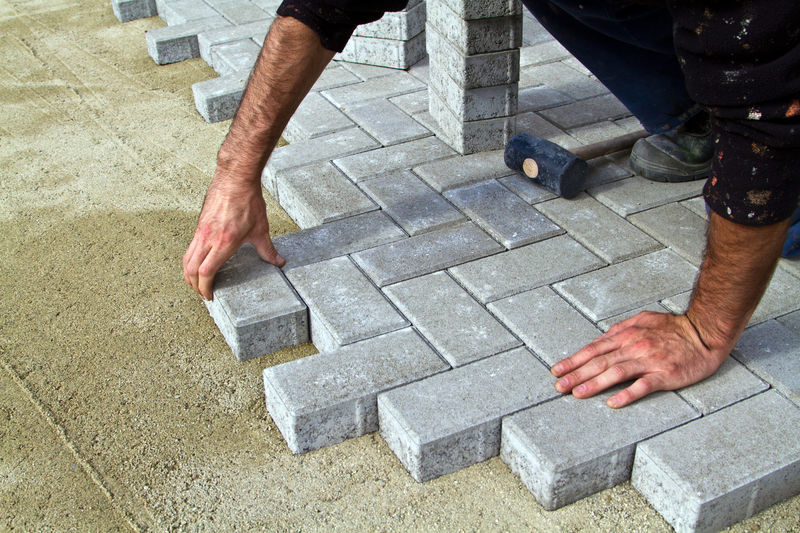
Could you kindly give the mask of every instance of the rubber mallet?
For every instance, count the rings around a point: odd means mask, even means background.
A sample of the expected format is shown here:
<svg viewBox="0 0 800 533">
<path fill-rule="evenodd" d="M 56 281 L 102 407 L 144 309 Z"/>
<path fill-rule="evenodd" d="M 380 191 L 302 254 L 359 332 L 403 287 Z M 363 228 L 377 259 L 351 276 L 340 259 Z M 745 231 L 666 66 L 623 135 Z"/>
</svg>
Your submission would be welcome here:
<svg viewBox="0 0 800 533">
<path fill-rule="evenodd" d="M 566 199 L 572 198 L 584 190 L 588 175 L 588 167 L 587 160 L 630 148 L 640 139 L 649 135 L 646 131 L 642 130 L 637 132 L 570 150 L 564 148 L 554 143 L 526 132 L 515 135 L 506 146 L 504 157 L 505 163 L 508 167 L 523 176 L 534 179 L 542 186 L 553 193 Z"/>
</svg>

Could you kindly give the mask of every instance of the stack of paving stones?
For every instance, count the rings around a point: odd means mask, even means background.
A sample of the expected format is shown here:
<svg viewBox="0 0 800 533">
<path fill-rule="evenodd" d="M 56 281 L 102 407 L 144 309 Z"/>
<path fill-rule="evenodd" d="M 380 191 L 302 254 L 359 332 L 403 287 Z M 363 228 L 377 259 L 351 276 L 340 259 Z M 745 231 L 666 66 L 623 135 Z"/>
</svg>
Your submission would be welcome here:
<svg viewBox="0 0 800 533">
<path fill-rule="evenodd" d="M 427 45 L 430 64 L 429 99 L 430 112 L 438 123 L 449 144 L 461 154 L 469 154 L 502 148 L 515 133 L 515 118 L 518 106 L 519 48 L 522 42 L 522 9 L 519 0 L 502 0 L 475 2 L 468 0 L 428 0 Z"/>
<path fill-rule="evenodd" d="M 292 144 L 276 149 L 263 174 L 262 184 L 303 229 L 273 239 L 288 264 L 281 270 L 260 260 L 248 244 L 220 270 L 208 308 L 238 360 L 246 360 L 311 340 L 321 353 L 264 370 L 267 408 L 294 453 L 303 453 L 377 430 L 413 477 L 422 482 L 499 455 L 546 509 L 555 509 L 627 480 L 679 531 L 718 531 L 800 491 L 800 262 L 782 260 L 765 295 L 732 355 L 712 378 L 678 391 L 657 393 L 621 410 L 608 409 L 602 397 L 579 401 L 556 393 L 548 368 L 618 322 L 643 310 L 683 312 L 701 261 L 707 216 L 701 196 L 702 183 L 660 184 L 633 175 L 623 153 L 592 160 L 589 189 L 571 201 L 559 199 L 504 167 L 501 149 L 462 156 L 436 136 L 439 127 L 429 111 L 429 68 L 425 60 L 405 71 L 341 62 L 328 67 L 285 131 Z M 612 137 L 639 128 L 620 104 L 531 18 L 524 15 L 517 130 L 528 130 L 568 148 Z M 201 51 L 206 34 L 210 51 L 224 42 L 232 26 L 212 16 L 178 23 L 164 30 L 192 24 L 220 25 L 199 35 Z M 119 2 L 129 12 L 150 10 L 149 3 Z M 159 4 L 177 14 L 186 0 Z"/>
</svg>

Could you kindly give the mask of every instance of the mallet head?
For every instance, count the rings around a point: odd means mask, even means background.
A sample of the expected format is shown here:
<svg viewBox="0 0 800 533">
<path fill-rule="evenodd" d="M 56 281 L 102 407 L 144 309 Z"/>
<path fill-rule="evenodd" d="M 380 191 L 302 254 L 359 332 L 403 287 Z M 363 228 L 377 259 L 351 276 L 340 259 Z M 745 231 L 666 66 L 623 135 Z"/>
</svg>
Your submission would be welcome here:
<svg viewBox="0 0 800 533">
<path fill-rule="evenodd" d="M 514 136 L 507 145 L 505 150 L 504 159 L 507 166 L 521 175 L 535 180 L 548 190 L 559 196 L 568 199 L 574 197 L 584 189 L 588 174 L 588 164 L 582 159 L 554 143 L 528 133 L 524 132 Z"/>
</svg>

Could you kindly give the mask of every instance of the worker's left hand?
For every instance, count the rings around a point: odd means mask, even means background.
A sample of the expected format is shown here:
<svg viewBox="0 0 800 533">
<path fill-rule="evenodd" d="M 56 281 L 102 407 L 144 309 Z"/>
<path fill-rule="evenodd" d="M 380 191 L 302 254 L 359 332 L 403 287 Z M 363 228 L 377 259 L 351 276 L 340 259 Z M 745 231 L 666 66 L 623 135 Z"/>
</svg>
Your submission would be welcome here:
<svg viewBox="0 0 800 533">
<path fill-rule="evenodd" d="M 700 381 L 713 374 L 729 354 L 714 352 L 704 345 L 695 328 L 686 316 L 651 312 L 643 312 L 613 326 L 604 334 L 571 356 L 555 364 L 550 371 L 557 377 L 556 388 L 561 393 L 571 393 L 578 398 L 589 398 L 619 383 L 635 380 L 630 386 L 610 397 L 607 402 L 611 408 L 620 408 L 655 391 L 678 389 Z"/>
</svg>

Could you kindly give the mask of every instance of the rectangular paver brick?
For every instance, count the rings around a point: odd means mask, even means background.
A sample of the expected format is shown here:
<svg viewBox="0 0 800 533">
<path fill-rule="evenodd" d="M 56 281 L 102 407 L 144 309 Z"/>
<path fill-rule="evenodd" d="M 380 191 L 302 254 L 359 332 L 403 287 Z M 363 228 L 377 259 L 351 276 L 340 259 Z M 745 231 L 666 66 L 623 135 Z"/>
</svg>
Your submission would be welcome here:
<svg viewBox="0 0 800 533">
<path fill-rule="evenodd" d="M 557 283 L 553 287 L 583 313 L 595 322 L 691 289 L 698 269 L 670 250 L 666 249 L 613 265 Z"/>
<path fill-rule="evenodd" d="M 504 150 L 495 150 L 482 152 L 461 157 L 446 159 L 416 166 L 412 169 L 435 190 L 441 193 L 453 189 L 500 177 L 507 176 L 513 172 L 504 164 Z"/>
<path fill-rule="evenodd" d="M 516 248 L 552 237 L 565 231 L 495 180 L 491 180 L 458 189 L 449 190 L 443 195 L 464 212 L 483 229 L 508 249 Z"/>
<path fill-rule="evenodd" d="M 488 309 L 517 335 L 549 367 L 573 354 L 602 334 L 594 325 L 547 286 L 489 303 Z"/>
<path fill-rule="evenodd" d="M 178 0 L 165 3 L 159 14 L 169 27 L 184 24 L 188 22 L 212 17 L 219 16 L 219 12 L 204 2 L 199 2 L 195 0 Z"/>
<path fill-rule="evenodd" d="M 779 392 L 800 407 L 800 336 L 777 321 L 768 321 L 746 330 L 740 338 L 733 352 L 734 357 L 741 362 L 750 370 L 770 384 Z"/>
<path fill-rule="evenodd" d="M 501 417 L 559 396 L 553 386 L 553 378 L 544 366 L 527 350 L 520 348 L 378 395 L 378 404 L 380 431 L 385 441 L 414 479 L 423 482 L 458 470 L 500 454 Z"/>
<path fill-rule="evenodd" d="M 542 116 L 564 129 L 574 128 L 597 122 L 616 119 L 627 116 L 631 113 L 612 95 L 605 95 L 580 101 L 562 106 L 550 108 L 541 111 Z"/>
<path fill-rule="evenodd" d="M 505 418 L 502 424 L 501 458 L 522 481 L 546 510 L 555 510 L 600 491 L 611 488 L 631 478 L 636 443 L 699 417 L 698 413 L 672 392 L 657 392 L 623 409 L 611 409 L 605 403 L 610 392 L 588 399 L 578 399 L 570 394 Z"/>
<path fill-rule="evenodd" d="M 465 20 L 470 20 L 505 16 L 520 15 L 522 10 L 520 1 L 514 0 L 505 0 L 501 1 L 493 0 L 442 0 L 451 10 L 461 18 Z"/>
<path fill-rule="evenodd" d="M 377 205 L 370 200 L 357 186 L 329 162 L 318 163 L 279 173 L 277 177 L 277 187 L 281 205 L 297 224 L 302 228 L 309 228 L 343 218 L 361 214 L 378 209 Z"/>
<path fill-rule="evenodd" d="M 465 89 L 447 75 L 432 58 L 430 76 L 429 93 L 434 93 L 459 120 L 469 121 L 512 116 L 516 115 L 518 103 L 518 87 L 516 83 L 511 83 L 477 88 Z"/>
<path fill-rule="evenodd" d="M 221 27 L 230 26 L 230 22 L 218 15 L 212 17 L 193 21 L 178 25 L 152 29 L 145 33 L 148 53 L 157 64 L 161 65 L 173 63 L 201 56 L 198 41 L 198 34 Z"/>
<path fill-rule="evenodd" d="M 605 263 L 566 234 L 502 253 L 451 268 L 449 272 L 483 304 L 573 277 L 606 265 Z"/>
<path fill-rule="evenodd" d="M 224 264 L 215 277 L 213 291 L 214 299 L 205 303 L 211 315 L 237 359 L 243 361 L 271 353 L 286 347 L 302 344 L 309 341 L 309 330 L 306 306 L 297 296 L 278 268 L 263 261 L 251 245 L 245 245 L 230 259 Z"/>
<path fill-rule="evenodd" d="M 449 368 L 427 344 L 412 329 L 408 328 L 347 346 L 335 351 L 317 354 L 265 369 L 263 373 L 268 412 L 286 440 L 291 451 L 298 454 L 334 444 L 378 430 L 377 393 L 433 375 Z"/>
<path fill-rule="evenodd" d="M 425 2 L 421 2 L 412 7 L 408 7 L 404 10 L 400 12 L 388 12 L 380 19 L 374 22 L 358 26 L 352 35 L 356 36 L 369 37 L 384 39 L 391 39 L 401 41 L 407 41 L 418 35 L 425 30 L 426 6 Z"/>
<path fill-rule="evenodd" d="M 445 272 L 438 272 L 385 287 L 384 291 L 394 303 L 410 320 L 419 331 L 454 368 L 521 346 L 521 342 L 508 332 L 484 307 L 479 304 Z"/>
<path fill-rule="evenodd" d="M 212 123 L 232 119 L 240 104 L 249 74 L 244 71 L 226 76 L 203 81 L 193 84 L 192 89 L 196 109 L 207 122 Z"/>
<path fill-rule="evenodd" d="M 426 50 L 426 34 L 423 32 L 408 40 L 398 40 L 356 36 L 352 36 L 342 52 L 337 55 L 337 59 L 357 63 L 363 63 L 396 69 L 405 70 L 425 56 Z"/>
<path fill-rule="evenodd" d="M 357 183 L 386 173 L 409 168 L 425 163 L 452 156 L 457 153 L 440 140 L 434 137 L 428 137 L 422 139 L 356 154 L 351 156 L 334 159 L 333 163 L 345 172 L 348 177 Z"/>
<path fill-rule="evenodd" d="M 211 50 L 211 66 L 220 76 L 224 76 L 243 71 L 249 73 L 252 69 L 256 62 L 261 49 L 252 39 L 244 39 L 213 46 Z"/>
<path fill-rule="evenodd" d="M 470 154 L 504 148 L 516 131 L 516 117 L 512 116 L 480 120 L 463 121 L 458 118 L 435 91 L 429 90 L 430 115 L 436 120 L 447 142 L 461 154 Z"/>
<path fill-rule="evenodd" d="M 157 16 L 157 9 L 155 0 L 112 0 L 112 9 L 115 16 L 122 22 L 126 22 L 150 17 Z"/>
<path fill-rule="evenodd" d="M 704 416 L 762 392 L 770 387 L 758 378 L 732 357 L 728 357 L 713 375 L 693 385 L 675 391 Z"/>
<path fill-rule="evenodd" d="M 800 409 L 775 392 L 769 391 L 638 444 L 632 476 L 633 485 L 678 533 L 710 533 L 722 530 L 800 492 Z"/>
<path fill-rule="evenodd" d="M 278 251 L 287 261 L 284 271 L 301 266 L 379 246 L 383 244 L 406 238 L 406 234 L 385 214 L 379 211 L 338 220 L 324 225 L 275 237 L 273 241 Z"/>
<path fill-rule="evenodd" d="M 213 7 L 228 20 L 237 25 L 250 23 L 261 20 L 270 20 L 274 18 L 274 13 L 269 13 L 261 9 L 251 2 L 246 0 L 232 1 L 228 0 L 223 2 L 214 2 Z"/>
<path fill-rule="evenodd" d="M 578 72 L 562 62 L 556 62 L 525 68 L 520 71 L 520 85 L 526 87 L 544 85 L 550 89 L 566 95 L 575 100 L 583 100 L 600 96 L 608 93 L 608 89 L 595 79 Z M 565 128 L 574 127 L 574 124 L 564 126 Z M 594 119 L 583 123 L 595 122 Z M 626 111 L 625 115 L 630 114 Z"/>
<path fill-rule="evenodd" d="M 571 236 L 609 263 L 615 263 L 658 250 L 663 247 L 660 243 L 585 193 L 569 200 L 558 198 L 537 205 L 537 209 L 567 230 Z"/>
<path fill-rule="evenodd" d="M 707 223 L 704 219 L 677 203 L 670 203 L 663 206 L 632 215 L 628 220 L 676 252 L 694 265 L 699 267 L 702 263 L 705 256 Z"/>
<path fill-rule="evenodd" d="M 348 257 L 340 257 L 293 269 L 285 274 L 303 299 L 315 319 L 320 321 L 319 327 L 325 328 L 340 346 L 350 344 L 406 327 L 408 323 L 389 302 L 386 298 L 351 261 Z M 316 325 L 312 323 L 312 342 L 314 329 Z"/>
<path fill-rule="evenodd" d="M 354 254 L 353 258 L 379 287 L 427 274 L 502 251 L 502 247 L 471 222 L 430 232 Z"/>
<path fill-rule="evenodd" d="M 376 99 L 353 104 L 345 108 L 345 113 L 368 133 L 383 145 L 388 146 L 411 141 L 433 135 L 430 131 L 386 99 Z"/>
<path fill-rule="evenodd" d="M 426 35 L 430 60 L 435 70 L 440 70 L 442 74 L 450 78 L 462 89 L 469 89 L 515 83 L 519 81 L 519 49 L 510 50 L 485 54 L 465 55 L 461 53 L 455 48 L 435 29 L 430 27 Z M 434 83 L 435 78 L 431 77 L 429 82 Z M 440 87 L 441 83 L 435 82 Z"/>
<path fill-rule="evenodd" d="M 508 189 L 513 192 L 523 200 L 532 205 L 556 198 L 557 196 L 540 185 L 535 180 L 515 174 L 498 179 L 501 184 Z"/>
<path fill-rule="evenodd" d="M 431 26 L 436 30 L 463 54 L 468 55 L 494 52 L 518 48 L 522 41 L 522 17 L 518 14 L 509 16 L 485 18 L 472 20 L 463 19 L 443 2 L 436 1 L 429 4 L 427 10 L 427 26 Z"/>
<path fill-rule="evenodd" d="M 211 48 L 216 45 L 245 39 L 249 39 L 268 32 L 272 24 L 272 20 L 263 20 L 234 26 L 230 25 L 222 28 L 208 30 L 198 34 L 197 38 L 201 57 L 210 65 L 212 64 L 211 52 Z"/>
<path fill-rule="evenodd" d="M 282 135 L 287 142 L 292 143 L 331 134 L 349 128 L 355 127 L 355 123 L 351 120 L 335 106 L 317 92 L 310 92 L 304 99 L 287 125 Z"/>
<path fill-rule="evenodd" d="M 405 170 L 362 182 L 360 186 L 385 212 L 411 236 L 465 222 L 466 218 L 455 208 L 410 171 Z"/>
<path fill-rule="evenodd" d="M 652 181 L 638 176 L 629 178 L 620 180 L 589 189 L 589 194 L 621 216 L 626 217 L 633 214 L 673 202 L 678 202 L 701 194 L 705 182 L 701 180 L 679 183 L 665 183 Z"/>
<path fill-rule="evenodd" d="M 428 92 L 426 88 L 425 90 L 418 91 L 390 98 L 389 101 L 409 115 L 414 115 L 418 113 L 428 111 L 429 107 L 428 96 Z"/>
<path fill-rule="evenodd" d="M 324 95 L 336 105 L 342 107 L 355 103 L 376 98 L 386 98 L 417 91 L 425 88 L 425 84 L 406 72 L 394 72 L 393 74 L 372 78 L 361 83 L 349 85 L 323 91 Z"/>
<path fill-rule="evenodd" d="M 349 70 L 340 65 L 331 62 L 323 71 L 320 76 L 312 87 L 310 91 L 321 91 L 364 81 Z"/>
</svg>

